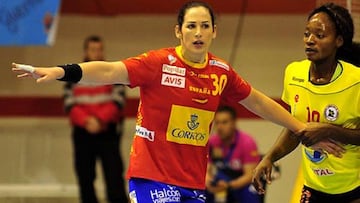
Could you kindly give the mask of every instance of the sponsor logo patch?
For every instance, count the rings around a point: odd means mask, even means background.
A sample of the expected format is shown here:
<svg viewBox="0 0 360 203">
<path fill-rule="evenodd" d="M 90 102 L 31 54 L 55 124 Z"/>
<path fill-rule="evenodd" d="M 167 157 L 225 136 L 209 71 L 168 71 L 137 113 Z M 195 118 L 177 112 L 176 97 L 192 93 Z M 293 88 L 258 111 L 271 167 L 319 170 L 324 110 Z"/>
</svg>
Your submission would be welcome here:
<svg viewBox="0 0 360 203">
<path fill-rule="evenodd" d="M 335 174 L 334 172 L 327 168 L 322 168 L 324 169 L 319 168 L 321 169 L 313 169 L 313 172 L 318 176 L 330 176 Z"/>
<path fill-rule="evenodd" d="M 192 101 L 200 104 L 206 104 L 208 101 L 208 99 L 200 99 L 192 98 Z"/>
<path fill-rule="evenodd" d="M 172 64 L 176 62 L 177 60 L 173 55 L 169 54 L 168 57 L 169 63 Z"/>
<path fill-rule="evenodd" d="M 155 133 L 154 131 L 151 131 L 143 127 L 136 125 L 135 134 L 135 135 L 149 140 L 150 141 L 154 141 Z"/>
<path fill-rule="evenodd" d="M 199 192 L 195 190 L 193 191 L 196 198 L 198 200 L 202 202 L 205 202 L 206 201 L 206 197 L 205 194 L 199 193 Z"/>
<path fill-rule="evenodd" d="M 211 65 L 219 67 L 224 69 L 228 71 L 229 71 L 229 67 L 226 63 L 216 60 L 210 60 L 209 63 Z"/>
<path fill-rule="evenodd" d="M 292 80 L 298 82 L 303 83 L 305 80 L 301 78 L 298 78 L 294 76 L 293 78 L 292 76 Z"/>
<path fill-rule="evenodd" d="M 176 190 L 176 188 L 172 186 L 168 185 L 167 184 L 167 188 L 158 189 L 150 190 L 150 196 L 151 198 L 153 203 L 164 203 L 177 202 L 181 202 L 181 196 L 180 191 Z"/>
<path fill-rule="evenodd" d="M 211 95 L 211 90 L 206 87 L 202 88 L 199 87 L 189 86 L 189 91 L 192 92 L 193 92 L 201 94 Z"/>
<path fill-rule="evenodd" d="M 193 77 L 197 77 L 203 79 L 209 79 L 210 77 L 208 74 L 196 73 L 194 71 L 190 71 L 189 74 L 189 75 Z"/>
<path fill-rule="evenodd" d="M 204 146 L 207 144 L 209 137 L 209 130 L 214 114 L 214 112 L 199 109 L 188 107 L 173 105 L 172 108 L 166 135 L 167 141 L 173 142 L 181 144 L 185 144 L 199 146 Z"/>
<path fill-rule="evenodd" d="M 334 105 L 329 105 L 325 108 L 324 115 L 325 113 L 325 118 L 329 121 L 334 122 L 332 121 L 336 121 L 339 115 L 339 111 L 337 107 Z"/>
<path fill-rule="evenodd" d="M 191 117 L 189 121 L 187 123 L 188 128 L 191 130 L 195 130 L 199 125 L 198 119 L 198 115 L 194 114 L 193 114 L 189 117 Z"/>
<path fill-rule="evenodd" d="M 295 103 L 298 103 L 299 101 L 299 95 L 297 93 L 294 98 Z"/>
<path fill-rule="evenodd" d="M 304 151 L 305 153 L 307 158 L 314 163 L 320 163 L 327 158 L 327 155 L 318 151 L 305 148 Z"/>
<path fill-rule="evenodd" d="M 167 86 L 182 88 L 185 88 L 185 77 L 176 76 L 174 75 L 164 74 L 163 72 L 162 77 L 161 84 Z"/>
<path fill-rule="evenodd" d="M 166 64 L 163 64 L 162 71 L 166 73 L 173 74 L 181 76 L 185 76 L 186 72 L 186 69 L 184 68 L 179 67 Z"/>
</svg>

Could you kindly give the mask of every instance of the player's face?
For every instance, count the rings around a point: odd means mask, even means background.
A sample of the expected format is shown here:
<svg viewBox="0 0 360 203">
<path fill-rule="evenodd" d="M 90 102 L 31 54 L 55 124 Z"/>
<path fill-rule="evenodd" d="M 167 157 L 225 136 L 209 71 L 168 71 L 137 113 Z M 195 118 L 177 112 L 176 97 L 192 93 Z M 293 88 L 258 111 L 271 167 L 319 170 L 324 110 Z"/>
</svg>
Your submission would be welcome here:
<svg viewBox="0 0 360 203">
<path fill-rule="evenodd" d="M 203 56 L 207 53 L 212 41 L 216 36 L 216 27 L 213 27 L 212 24 L 211 16 L 209 12 L 206 8 L 202 7 L 194 7 L 187 10 L 184 17 L 184 21 L 181 27 L 177 26 L 175 30 L 177 38 L 179 38 L 182 46 L 184 50 L 184 57 L 189 57 L 190 59 L 195 58 L 199 56 Z"/>
<path fill-rule="evenodd" d="M 335 58 L 337 49 L 341 46 L 343 42 L 342 37 L 337 35 L 334 23 L 330 19 L 330 17 L 325 13 L 321 12 L 312 16 L 309 20 L 306 26 L 303 39 L 305 44 L 305 52 L 309 60 L 314 62 L 318 62 L 325 61 L 329 59 L 334 60 Z"/>
<path fill-rule="evenodd" d="M 104 60 L 103 43 L 99 42 L 89 42 L 88 45 L 87 50 L 86 48 L 84 55 L 85 53 L 85 58 L 86 58 L 90 61 L 95 61 Z"/>
<path fill-rule="evenodd" d="M 236 128 L 236 122 L 231 116 L 228 112 L 217 112 L 215 116 L 214 121 L 215 127 L 216 125 L 217 132 L 221 139 L 227 139 L 234 135 Z"/>
</svg>

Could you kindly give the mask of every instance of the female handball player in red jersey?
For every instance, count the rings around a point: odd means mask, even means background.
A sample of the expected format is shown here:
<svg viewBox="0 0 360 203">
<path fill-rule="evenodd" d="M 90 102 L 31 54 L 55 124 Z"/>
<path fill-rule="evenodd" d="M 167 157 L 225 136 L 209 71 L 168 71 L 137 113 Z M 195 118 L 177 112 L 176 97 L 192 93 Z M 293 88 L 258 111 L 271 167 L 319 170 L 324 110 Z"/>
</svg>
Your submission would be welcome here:
<svg viewBox="0 0 360 203">
<path fill-rule="evenodd" d="M 207 162 L 209 132 L 214 115 L 220 103 L 240 103 L 253 112 L 262 117 L 285 127 L 294 132 L 302 132 L 307 126 L 293 117 L 277 103 L 253 88 L 237 74 L 229 64 L 208 52 L 211 42 L 217 36 L 214 14 L 210 6 L 202 2 L 187 2 L 179 11 L 175 34 L 180 41 L 180 45 L 176 47 L 150 51 L 139 56 L 115 62 L 91 62 L 76 64 L 69 64 L 56 67 L 35 67 L 13 63 L 13 71 L 19 72 L 18 77 L 34 77 L 38 83 L 42 83 L 57 80 L 90 84 L 121 84 L 140 88 L 140 102 L 138 110 L 136 125 L 128 172 L 130 196 L 132 202 L 144 203 L 153 202 L 181 202 L 192 203 L 205 201 L 204 191 Z"/>
<path fill-rule="evenodd" d="M 360 47 L 358 43 L 353 43 L 354 29 L 353 21 L 347 9 L 332 3 L 328 3 L 316 9 L 310 13 L 304 34 L 304 42 L 307 59 L 292 63 L 286 68 L 284 83 L 284 89 L 282 98 L 289 106 L 294 117 L 304 122 L 320 122 L 322 125 L 311 123 L 307 129 L 311 134 L 305 133 L 302 142 L 302 172 L 304 176 L 304 185 L 301 196 L 300 203 L 360 203 L 360 90 Z M 296 148 L 300 142 L 291 138 L 289 131 L 285 130 L 271 150 L 267 153 L 255 170 L 254 177 L 254 184 L 260 192 L 264 192 L 260 180 L 261 176 L 265 174 L 270 177 L 272 162 L 276 161 Z M 343 143 L 344 152 L 338 157 L 330 154 L 325 150 L 315 150 L 308 147 L 312 142 L 323 139 L 330 139 Z"/>
</svg>

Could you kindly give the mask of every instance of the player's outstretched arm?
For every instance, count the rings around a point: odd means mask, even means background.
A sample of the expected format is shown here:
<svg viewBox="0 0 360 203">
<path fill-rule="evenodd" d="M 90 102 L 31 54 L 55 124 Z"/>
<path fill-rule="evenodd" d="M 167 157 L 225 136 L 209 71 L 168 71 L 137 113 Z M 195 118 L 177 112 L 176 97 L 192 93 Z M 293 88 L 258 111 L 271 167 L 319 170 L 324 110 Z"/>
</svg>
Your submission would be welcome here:
<svg viewBox="0 0 360 203">
<path fill-rule="evenodd" d="M 250 95 L 239 103 L 243 105 L 248 109 L 263 118 L 271 121 L 289 129 L 294 132 L 302 132 L 306 128 L 306 124 L 303 123 L 294 118 L 293 116 L 280 105 L 273 100 L 266 96 L 264 94 L 253 88 L 252 89 Z"/>
<path fill-rule="evenodd" d="M 17 73 L 19 78 L 27 77 L 31 77 L 35 78 L 38 83 L 47 82 L 56 80 L 60 80 L 72 82 L 76 82 L 88 84 L 123 84 L 128 85 L 129 83 L 128 73 L 125 64 L 120 61 L 116 62 L 92 61 L 94 62 L 89 62 L 77 64 L 73 64 L 65 65 L 61 67 L 35 67 L 27 65 L 12 63 L 12 70 Z"/>
</svg>

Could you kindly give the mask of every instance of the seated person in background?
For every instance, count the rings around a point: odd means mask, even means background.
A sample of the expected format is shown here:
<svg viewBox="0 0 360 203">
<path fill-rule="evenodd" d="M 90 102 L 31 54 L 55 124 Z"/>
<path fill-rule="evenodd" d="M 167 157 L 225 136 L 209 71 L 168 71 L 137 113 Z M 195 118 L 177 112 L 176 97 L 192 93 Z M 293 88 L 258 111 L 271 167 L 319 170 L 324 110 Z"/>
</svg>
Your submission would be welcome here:
<svg viewBox="0 0 360 203">
<path fill-rule="evenodd" d="M 251 184 L 253 170 L 259 162 L 260 158 L 254 139 L 245 133 L 236 129 L 236 110 L 230 107 L 224 106 L 218 109 L 215 115 L 214 122 L 218 133 L 210 137 L 209 144 L 210 149 L 209 156 L 209 163 L 206 178 L 207 201 L 205 202 L 212 203 L 219 202 L 219 195 L 224 197 L 220 202 L 233 203 L 260 203 L 260 197 Z"/>
</svg>

